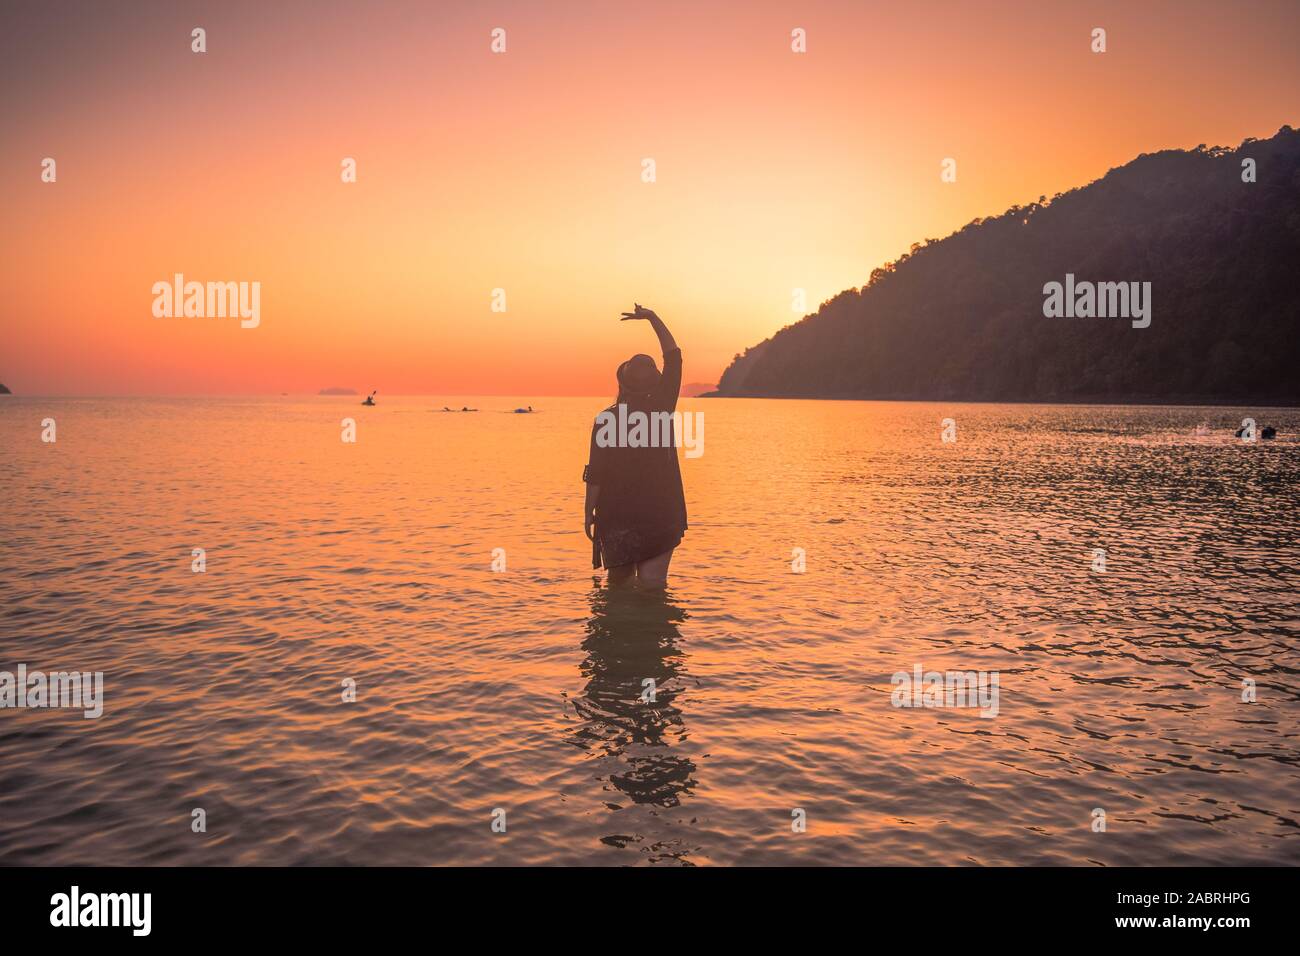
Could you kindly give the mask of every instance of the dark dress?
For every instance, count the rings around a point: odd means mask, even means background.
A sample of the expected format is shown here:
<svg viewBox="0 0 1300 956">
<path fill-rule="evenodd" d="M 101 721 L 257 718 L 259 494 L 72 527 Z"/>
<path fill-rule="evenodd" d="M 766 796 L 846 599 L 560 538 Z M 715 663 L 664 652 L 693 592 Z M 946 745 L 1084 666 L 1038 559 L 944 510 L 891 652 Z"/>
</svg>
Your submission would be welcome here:
<svg viewBox="0 0 1300 956">
<path fill-rule="evenodd" d="M 583 476 L 586 483 L 598 485 L 593 568 L 621 566 L 647 560 L 677 547 L 687 527 L 687 517 L 673 425 L 668 426 L 673 440 L 665 447 L 601 447 L 596 438 L 602 428 L 599 418 L 592 428 L 589 462 Z M 650 394 L 623 396 L 629 416 L 632 412 L 674 412 L 681 384 L 682 362 L 680 348 L 664 354 L 662 379 Z M 619 411 L 617 403 L 606 410 L 617 418 Z"/>
</svg>

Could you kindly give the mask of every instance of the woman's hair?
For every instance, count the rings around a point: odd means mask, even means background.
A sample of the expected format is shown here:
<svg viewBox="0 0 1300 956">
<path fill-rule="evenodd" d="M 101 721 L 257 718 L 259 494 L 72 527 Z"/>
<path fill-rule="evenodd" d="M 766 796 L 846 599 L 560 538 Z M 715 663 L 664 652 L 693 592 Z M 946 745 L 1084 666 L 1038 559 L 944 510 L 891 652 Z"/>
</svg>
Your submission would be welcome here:
<svg viewBox="0 0 1300 956">
<path fill-rule="evenodd" d="M 618 391 L 615 404 L 625 404 L 631 397 L 650 394 L 658 384 L 661 374 L 653 358 L 644 354 L 637 354 L 619 366 L 616 373 Z"/>
</svg>

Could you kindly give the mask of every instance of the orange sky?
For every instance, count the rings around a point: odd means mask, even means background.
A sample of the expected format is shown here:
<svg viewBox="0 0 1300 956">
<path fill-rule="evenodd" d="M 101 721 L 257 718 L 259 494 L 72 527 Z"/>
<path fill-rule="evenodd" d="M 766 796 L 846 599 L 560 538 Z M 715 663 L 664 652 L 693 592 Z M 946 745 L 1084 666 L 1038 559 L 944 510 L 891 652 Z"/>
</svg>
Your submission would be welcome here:
<svg viewBox="0 0 1300 956">
<path fill-rule="evenodd" d="M 655 344 L 647 326 L 616 321 L 634 299 L 659 310 L 684 346 L 687 382 L 715 380 L 732 355 L 795 320 L 790 290 L 806 288 L 810 310 L 922 238 L 940 238 L 974 218 L 1087 182 L 1142 152 L 1271 136 L 1282 123 L 1298 125 L 1300 3 L 1079 3 L 655 2 L 546 2 L 6 4 L 3 9 L 3 114 L 0 126 L 3 314 L 0 381 L 23 394 L 314 392 L 332 384 L 388 393 L 611 394 L 616 363 Z M 243 330 L 236 319 L 153 318 L 151 285 L 179 271 L 189 279 L 261 282 L 261 326 Z M 1092 27 L 1108 29 L 1108 53 L 1089 52 Z M 190 29 L 206 27 L 208 53 L 190 53 Z M 505 27 L 509 52 L 492 55 L 489 32 Z M 356 157 L 358 183 L 340 182 L 342 157 Z M 790 52 L 791 28 L 807 30 L 808 53 Z M 958 183 L 940 182 L 939 162 L 957 159 Z M 58 182 L 40 182 L 42 158 L 57 159 Z M 641 158 L 656 159 L 658 182 L 641 183 Z M 489 311 L 493 288 L 506 289 L 508 312 Z"/>
</svg>

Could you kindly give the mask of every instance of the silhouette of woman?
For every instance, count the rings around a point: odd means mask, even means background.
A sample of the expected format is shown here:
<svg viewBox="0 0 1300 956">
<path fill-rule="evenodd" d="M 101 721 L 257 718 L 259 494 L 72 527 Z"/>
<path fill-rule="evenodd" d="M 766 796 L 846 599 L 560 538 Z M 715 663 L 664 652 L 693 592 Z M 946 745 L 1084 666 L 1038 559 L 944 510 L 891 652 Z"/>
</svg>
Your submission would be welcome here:
<svg viewBox="0 0 1300 956">
<path fill-rule="evenodd" d="M 688 524 L 672 419 L 666 426 L 669 442 L 624 440 L 637 434 L 634 428 L 603 428 L 602 418 L 626 419 L 640 411 L 651 423 L 639 432 L 644 438 L 659 430 L 652 413 L 671 413 L 675 410 L 682 377 L 682 354 L 662 320 L 652 311 L 636 304 L 635 311 L 622 313 L 622 320 L 647 320 L 656 333 L 664 356 L 662 374 L 649 355 L 637 354 L 617 369 L 618 393 L 615 404 L 601 413 L 593 426 L 588 464 L 583 475 L 587 484 L 584 520 L 585 533 L 593 542 L 593 568 L 607 567 L 609 585 L 634 584 L 642 588 L 661 589 L 666 586 L 669 564 Z M 619 441 L 608 440 L 616 429 Z"/>
</svg>

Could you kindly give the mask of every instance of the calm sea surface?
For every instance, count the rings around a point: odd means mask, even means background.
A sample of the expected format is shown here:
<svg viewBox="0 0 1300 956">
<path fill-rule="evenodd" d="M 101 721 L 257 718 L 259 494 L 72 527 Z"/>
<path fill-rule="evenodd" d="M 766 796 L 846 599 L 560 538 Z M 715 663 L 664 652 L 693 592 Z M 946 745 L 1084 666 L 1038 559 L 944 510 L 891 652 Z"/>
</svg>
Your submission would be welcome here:
<svg viewBox="0 0 1300 956">
<path fill-rule="evenodd" d="M 706 416 L 704 456 L 682 460 L 691 528 L 676 556 L 667 601 L 608 593 L 592 576 L 580 484 L 592 418 L 608 399 L 390 398 L 364 409 L 356 399 L 0 400 L 4 492 L 0 544 L 0 670 L 103 670 L 105 711 L 97 721 L 70 710 L 0 710 L 0 861 L 15 864 L 1300 864 L 1299 411 L 1240 408 L 1131 408 L 725 400 L 683 401 Z M 891 675 L 923 669 L 999 672 L 1000 712 L 892 707 Z M 1280 429 L 1280 440 L 1245 445 L 1231 435 L 1246 414 Z M 340 442 L 342 417 L 356 417 L 358 442 Z M 943 417 L 956 419 L 958 441 L 940 442 Z M 40 441 L 44 417 L 56 419 L 57 443 Z M 192 548 L 206 549 L 206 573 L 191 572 Z M 194 808 L 206 810 L 207 832 L 191 832 Z M 794 809 L 806 811 L 807 832 L 791 832 Z M 1243 703 L 1243 678 L 1255 681 L 1256 703 Z M 806 572 L 792 572 L 793 549 L 806 553 Z M 505 810 L 506 833 L 491 831 L 495 809 Z M 1106 572 L 1093 571 L 1093 549 L 1105 549 Z M 1106 832 L 1093 832 L 1093 809 L 1105 810 Z M 641 701 L 644 679 L 655 680 L 655 702 Z M 531 416 L 504 413 L 525 402 L 541 409 Z M 506 570 L 491 570 L 495 548 L 505 549 Z M 476 415 L 434 412 L 470 403 Z"/>
</svg>

